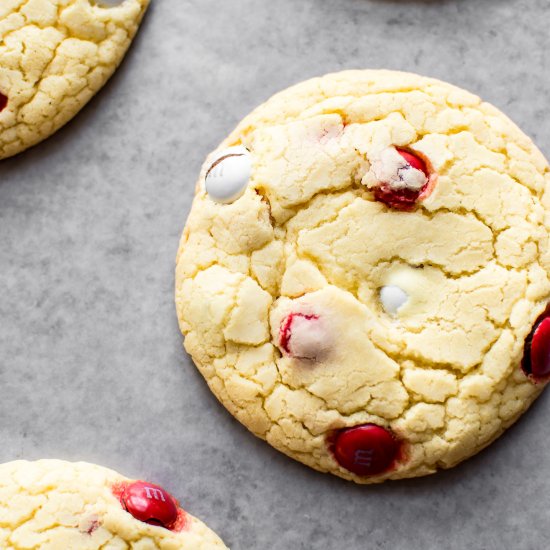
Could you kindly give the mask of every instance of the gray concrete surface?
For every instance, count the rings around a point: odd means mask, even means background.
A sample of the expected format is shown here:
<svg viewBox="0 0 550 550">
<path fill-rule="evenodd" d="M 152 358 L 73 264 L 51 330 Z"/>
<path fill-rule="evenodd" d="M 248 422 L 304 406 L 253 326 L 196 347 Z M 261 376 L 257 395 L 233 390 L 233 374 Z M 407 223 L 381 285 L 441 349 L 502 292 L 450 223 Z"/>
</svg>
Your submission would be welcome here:
<svg viewBox="0 0 550 550">
<path fill-rule="evenodd" d="M 210 524 L 234 550 L 435 549 L 544 549 L 550 543 L 550 437 L 550 394 L 544 395 L 516 426 L 490 448 L 456 469 L 427 478 L 366 488 L 308 470 L 253 437 L 218 404 L 182 350 L 172 299 L 174 256 L 193 193 L 193 185 L 203 157 L 253 107 L 279 89 L 310 76 L 345 68 L 382 67 L 411 70 L 448 80 L 476 92 L 506 111 L 550 155 L 550 3 L 546 0 L 155 0 L 131 53 L 110 83 L 72 123 L 46 142 L 0 166 L 0 460 L 48 457 L 89 460 L 164 484 L 182 499 L 184 506 Z"/>
</svg>

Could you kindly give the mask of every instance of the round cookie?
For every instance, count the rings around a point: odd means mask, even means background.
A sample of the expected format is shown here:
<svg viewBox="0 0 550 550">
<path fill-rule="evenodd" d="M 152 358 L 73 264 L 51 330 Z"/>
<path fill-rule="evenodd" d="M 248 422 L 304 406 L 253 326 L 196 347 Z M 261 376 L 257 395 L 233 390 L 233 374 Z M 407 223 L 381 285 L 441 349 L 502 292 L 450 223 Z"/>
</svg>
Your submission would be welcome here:
<svg viewBox="0 0 550 550">
<path fill-rule="evenodd" d="M 176 306 L 185 346 L 216 396 L 248 429 L 284 453 L 316 469 L 363 483 L 418 476 L 453 466 L 487 446 L 524 412 L 543 388 L 550 373 L 550 321 L 545 310 L 550 296 L 548 231 L 550 224 L 550 166 L 531 141 L 503 114 L 471 93 L 434 79 L 391 71 L 350 71 L 311 80 L 279 93 L 249 115 L 206 161 L 196 188 L 196 195 L 180 245 L 176 274 Z M 224 163 L 230 163 L 228 191 L 223 194 Z"/>
<path fill-rule="evenodd" d="M 137 30 L 150 0 L 129 0 L 114 2 L 95 0 L 12 0 L 0 2 L 0 160 L 23 151 L 50 136 L 71 119 L 103 86 L 121 62 Z"/>
<path fill-rule="evenodd" d="M 32 548 L 38 550 L 76 549 L 83 550 L 115 549 L 204 550 L 227 549 L 222 541 L 204 524 L 180 508 L 178 502 L 161 487 L 147 482 L 130 480 L 111 470 L 87 463 L 71 463 L 58 460 L 41 460 L 36 462 L 16 461 L 0 465 L 0 547 L 4 549 Z"/>
</svg>

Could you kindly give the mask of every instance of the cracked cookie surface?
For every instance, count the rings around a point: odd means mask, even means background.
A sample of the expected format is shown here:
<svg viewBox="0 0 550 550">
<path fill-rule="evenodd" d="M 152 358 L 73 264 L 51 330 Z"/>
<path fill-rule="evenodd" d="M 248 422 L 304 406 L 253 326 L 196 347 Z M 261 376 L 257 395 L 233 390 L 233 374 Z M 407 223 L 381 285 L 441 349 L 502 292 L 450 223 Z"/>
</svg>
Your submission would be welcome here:
<svg viewBox="0 0 550 550">
<path fill-rule="evenodd" d="M 110 5 L 94 0 L 2 0 L 0 7 L 0 159 L 15 155 L 49 137 L 72 118 L 108 80 L 122 60 L 137 30 L 150 0 L 126 0 L 116 5 Z"/>
<path fill-rule="evenodd" d="M 0 465 L 0 547 L 7 550 L 100 550 L 130 549 L 141 550 L 219 550 L 227 549 L 220 539 L 199 520 L 179 509 L 177 525 L 171 530 L 139 521 L 124 509 L 119 496 L 122 487 L 130 485 L 132 481 L 109 469 L 86 463 L 71 463 L 58 460 L 41 460 L 36 462 L 16 461 Z M 158 485 L 148 489 L 148 498 L 157 496 L 163 500 L 170 498 L 168 494 L 155 491 Z"/>
<path fill-rule="evenodd" d="M 284 453 L 316 469 L 363 483 L 425 475 L 457 464 L 492 442 L 525 411 L 545 385 L 520 369 L 526 340 L 550 298 L 548 231 L 550 223 L 550 168 L 540 151 L 504 114 L 474 95 L 443 82 L 411 74 L 388 71 L 347 71 L 304 82 L 274 96 L 242 121 L 204 165 L 178 253 L 176 273 L 176 306 L 185 346 L 216 396 L 248 429 Z M 372 425 L 386 429 L 402 447 L 389 467 L 374 474 L 358 475 L 338 462 L 334 439 L 344 429 Z M 223 148 L 246 147 L 252 167 L 248 186 L 229 204 L 209 197 L 204 181 L 213 159 L 223 157 Z M 409 185 L 408 200 L 385 200 Z"/>
</svg>

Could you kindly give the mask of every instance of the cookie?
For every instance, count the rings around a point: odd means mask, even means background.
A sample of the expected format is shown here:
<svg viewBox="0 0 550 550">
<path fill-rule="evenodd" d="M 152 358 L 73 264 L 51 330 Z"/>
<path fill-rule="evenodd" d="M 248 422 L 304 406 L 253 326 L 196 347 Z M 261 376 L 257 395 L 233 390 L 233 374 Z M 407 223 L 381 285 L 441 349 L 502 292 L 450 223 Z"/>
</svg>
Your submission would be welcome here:
<svg viewBox="0 0 550 550">
<path fill-rule="evenodd" d="M 0 465 L 0 547 L 4 549 L 21 549 L 50 550 L 69 549 L 90 550 L 128 548 L 134 549 L 193 550 L 227 549 L 225 545 L 206 525 L 183 510 L 172 496 L 160 486 L 146 482 L 130 480 L 111 470 L 87 463 L 71 463 L 58 460 L 41 460 L 36 462 L 18 461 Z"/>
<path fill-rule="evenodd" d="M 12 156 L 36 144 L 53 134 L 79 112 L 82 107 L 100 90 L 121 62 L 137 30 L 149 0 L 127 0 L 123 2 L 111 3 L 92 0 L 12 0 L 1 2 L 0 9 L 0 159 Z"/>
<path fill-rule="evenodd" d="M 247 428 L 279 450 L 313 468 L 361 483 L 420 476 L 456 465 L 491 443 L 526 410 L 544 387 L 550 373 L 550 322 L 546 308 L 550 296 L 548 232 L 550 216 L 549 165 L 533 144 L 504 114 L 474 95 L 446 83 L 411 74 L 388 71 L 350 71 L 310 80 L 276 95 L 248 116 L 205 162 L 178 253 L 176 276 L 176 305 L 185 346 L 216 396 Z"/>
</svg>

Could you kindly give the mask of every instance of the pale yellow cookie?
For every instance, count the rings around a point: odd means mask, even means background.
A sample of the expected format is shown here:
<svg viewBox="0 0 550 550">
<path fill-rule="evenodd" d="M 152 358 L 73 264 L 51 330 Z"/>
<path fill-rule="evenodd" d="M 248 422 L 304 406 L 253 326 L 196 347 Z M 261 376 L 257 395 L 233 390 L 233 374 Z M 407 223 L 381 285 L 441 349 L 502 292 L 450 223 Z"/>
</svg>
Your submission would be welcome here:
<svg viewBox="0 0 550 550">
<path fill-rule="evenodd" d="M 227 550 L 222 541 L 204 524 L 181 509 L 173 497 L 158 485 L 130 480 L 111 470 L 87 463 L 71 463 L 58 460 L 41 460 L 36 462 L 18 461 L 0 465 L 0 547 L 4 550 L 106 550 L 130 549 L 139 550 Z"/>
<path fill-rule="evenodd" d="M 388 71 L 351 71 L 306 81 L 275 96 L 244 119 L 204 164 L 177 258 L 176 305 L 185 346 L 216 396 L 246 427 L 284 453 L 316 469 L 362 483 L 425 475 L 457 464 L 492 442 L 526 410 L 542 389 L 549 374 L 550 321 L 543 314 L 550 296 L 548 232 L 550 224 L 549 164 L 533 144 L 506 116 L 474 95 L 443 82 L 411 74 Z M 534 344 L 524 345 L 530 333 Z"/>
<path fill-rule="evenodd" d="M 150 0 L 126 0 L 113 5 L 99 0 L 1 0 L 0 5 L 0 159 L 12 156 L 36 144 L 51 135 L 71 119 L 108 80 L 122 60 L 137 30 Z"/>
</svg>

